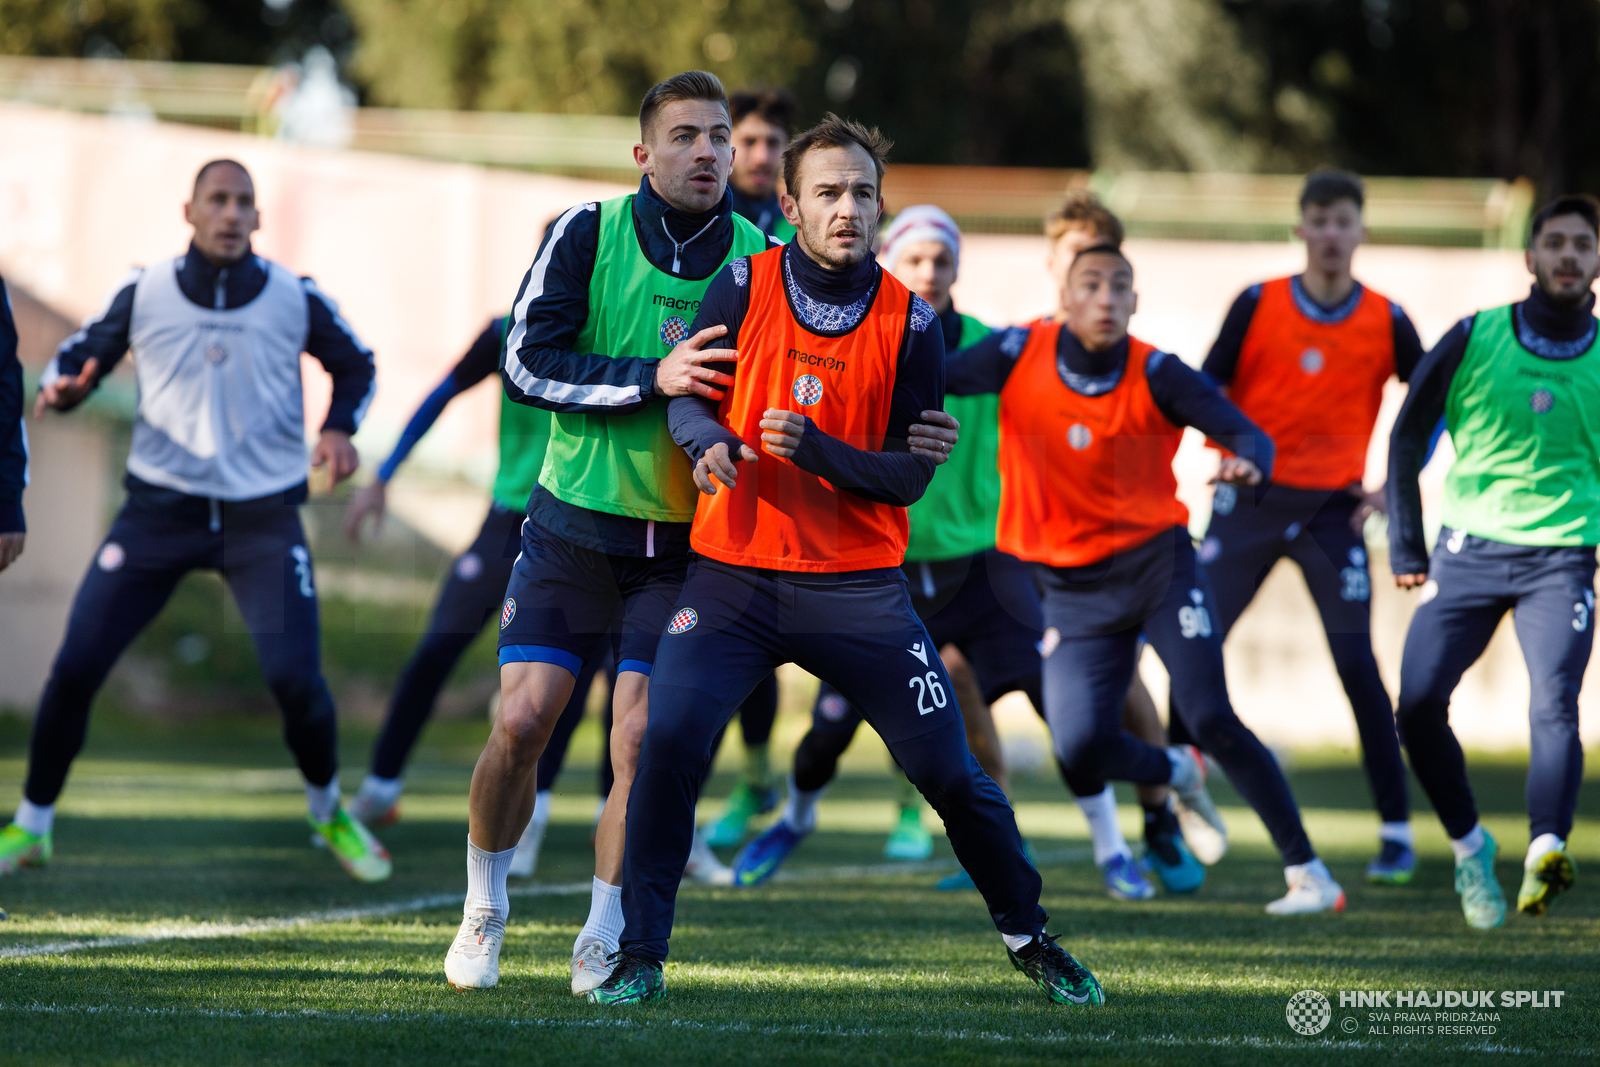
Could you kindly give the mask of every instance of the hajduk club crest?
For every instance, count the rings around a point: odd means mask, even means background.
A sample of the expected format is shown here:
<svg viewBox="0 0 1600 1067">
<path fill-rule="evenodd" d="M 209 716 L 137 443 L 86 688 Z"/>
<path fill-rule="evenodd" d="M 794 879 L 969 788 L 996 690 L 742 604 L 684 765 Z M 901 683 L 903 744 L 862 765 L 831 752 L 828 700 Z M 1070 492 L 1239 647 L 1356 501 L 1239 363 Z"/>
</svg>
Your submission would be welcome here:
<svg viewBox="0 0 1600 1067">
<path fill-rule="evenodd" d="M 688 335 L 688 325 L 682 317 L 672 316 L 662 322 L 659 333 L 660 339 L 664 346 L 672 348 L 685 339 Z"/>
<path fill-rule="evenodd" d="M 796 379 L 794 383 L 792 393 L 795 400 L 802 406 L 808 406 L 816 404 L 822 398 L 824 390 L 821 380 L 814 375 L 807 374 Z"/>
<path fill-rule="evenodd" d="M 697 622 L 697 614 L 693 608 L 682 608 L 675 613 L 669 624 L 668 630 L 669 634 L 681 634 L 694 627 Z"/>
</svg>

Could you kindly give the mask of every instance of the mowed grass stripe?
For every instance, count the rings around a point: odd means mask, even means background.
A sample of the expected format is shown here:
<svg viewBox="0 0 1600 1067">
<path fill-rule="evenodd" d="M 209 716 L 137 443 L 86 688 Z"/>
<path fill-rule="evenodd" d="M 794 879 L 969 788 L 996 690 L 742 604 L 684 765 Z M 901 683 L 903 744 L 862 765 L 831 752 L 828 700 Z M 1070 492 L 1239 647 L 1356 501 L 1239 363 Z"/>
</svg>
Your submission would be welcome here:
<svg viewBox="0 0 1600 1067">
<path fill-rule="evenodd" d="M 720 1034 L 781 1037 L 929 1040 L 953 1042 L 1025 1042 L 1041 1044 L 1136 1045 L 1181 1048 L 1228 1048 L 1306 1052 L 1395 1050 L 1395 1045 L 1358 1039 L 1313 1038 L 1296 1040 L 1250 1037 L 1191 1037 L 1175 1034 L 1075 1033 L 1050 1030 L 1038 1032 L 1000 1032 L 987 1030 L 812 1026 L 808 1025 L 764 1026 L 740 1023 L 707 1023 L 684 1019 L 645 1019 L 615 1016 L 592 1019 L 545 1019 L 463 1016 L 440 1013 L 394 1012 L 369 1013 L 310 1010 L 141 1008 L 113 1005 L 0 1004 L 0 1012 L 51 1015 L 122 1016 L 149 1018 L 240 1020 L 281 1020 L 305 1023 L 376 1024 L 412 1023 L 568 1030 L 686 1030 Z M 1549 1056 L 1547 1051 L 1488 1043 L 1450 1045 L 1450 1052 L 1505 1056 Z M 1563 1050 L 1562 1055 L 1594 1057 L 1594 1050 Z"/>
<path fill-rule="evenodd" d="M 167 923 L 152 927 L 137 934 L 106 936 L 0 948 L 0 959 L 58 955 L 81 951 L 123 947 L 162 941 L 229 938 L 330 923 L 385 917 L 461 904 L 462 892 L 433 894 L 368 906 L 331 909 L 292 916 L 225 923 Z M 779 871 L 773 880 L 787 882 L 832 881 L 931 873 L 954 869 L 956 864 L 947 860 L 917 862 L 902 862 Z M 518 898 L 573 895 L 590 893 L 590 881 L 564 884 L 523 886 L 510 889 L 507 895 Z M 1066 848 L 1039 853 L 1035 860 L 1040 864 L 1075 862 L 1090 854 L 1090 849 Z"/>
</svg>

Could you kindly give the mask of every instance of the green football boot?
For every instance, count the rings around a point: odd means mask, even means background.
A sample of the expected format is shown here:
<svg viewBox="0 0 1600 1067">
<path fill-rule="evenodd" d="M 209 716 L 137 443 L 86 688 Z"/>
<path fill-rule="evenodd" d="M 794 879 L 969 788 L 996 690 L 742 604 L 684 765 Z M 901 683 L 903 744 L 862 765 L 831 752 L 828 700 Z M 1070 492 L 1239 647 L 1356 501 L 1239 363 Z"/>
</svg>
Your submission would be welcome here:
<svg viewBox="0 0 1600 1067">
<path fill-rule="evenodd" d="M 759 791 L 746 782 L 740 782 L 730 795 L 724 813 L 709 826 L 706 836 L 706 843 L 714 848 L 736 847 L 743 842 L 751 819 L 772 810 L 777 804 L 777 790 L 770 788 Z"/>
<path fill-rule="evenodd" d="M 1519 911 L 1533 917 L 1542 916 L 1552 898 L 1570 889 L 1575 883 L 1576 867 L 1564 847 L 1546 853 L 1530 868 L 1525 868 L 1524 878 L 1518 896 L 1517 906 Z"/>
<path fill-rule="evenodd" d="M 1042 934 L 1033 944 L 1024 948 L 1023 952 L 1032 952 L 1025 957 L 1007 947 L 1008 955 L 1015 968 L 1036 984 L 1053 1003 L 1099 1007 L 1105 1003 L 1103 987 L 1096 977 L 1056 944 L 1057 937 Z"/>
<path fill-rule="evenodd" d="M 630 1005 L 657 999 L 664 995 L 664 981 L 661 963 L 624 954 L 617 962 L 611 974 L 604 983 L 587 994 L 590 1003 L 608 1005 Z"/>
<path fill-rule="evenodd" d="M 341 805 L 330 822 L 323 824 L 307 817 L 311 826 L 346 872 L 359 881 L 371 883 L 387 880 L 392 872 L 392 862 L 386 849 L 362 824 L 351 817 Z"/>
<path fill-rule="evenodd" d="M 932 836 L 922 824 L 919 806 L 914 805 L 902 806 L 896 826 L 887 839 L 884 849 L 885 857 L 900 860 L 925 860 L 931 855 L 933 848 Z"/>
<path fill-rule="evenodd" d="M 1463 912 L 1469 925 L 1477 929 L 1492 929 L 1502 924 L 1506 911 L 1506 903 L 1503 891 L 1494 874 L 1494 864 L 1497 853 L 1497 843 L 1485 829 L 1483 846 L 1472 855 L 1456 859 L 1455 887 L 1461 898 Z"/>
<path fill-rule="evenodd" d="M 34 835 L 12 822 L 0 830 L 0 875 L 10 874 L 23 866 L 39 867 L 48 863 L 53 853 L 52 834 Z"/>
</svg>

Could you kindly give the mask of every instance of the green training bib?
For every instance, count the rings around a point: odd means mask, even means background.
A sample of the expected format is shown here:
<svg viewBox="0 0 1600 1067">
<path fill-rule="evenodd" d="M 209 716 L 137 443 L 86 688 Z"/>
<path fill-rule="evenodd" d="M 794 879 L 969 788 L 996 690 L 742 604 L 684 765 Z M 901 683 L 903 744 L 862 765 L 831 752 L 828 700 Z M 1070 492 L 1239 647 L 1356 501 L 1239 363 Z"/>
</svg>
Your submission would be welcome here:
<svg viewBox="0 0 1600 1067">
<path fill-rule="evenodd" d="M 504 507 L 519 511 L 526 510 L 528 499 L 540 473 L 549 442 L 552 414 L 549 410 L 513 402 L 501 388 L 500 393 L 499 434 L 499 463 L 492 489 L 493 500 Z M 503 359 L 507 320 L 503 317 L 495 321 Z"/>
<path fill-rule="evenodd" d="M 668 432 L 664 397 L 631 414 L 616 416 L 554 413 L 539 483 L 559 499 L 591 510 L 656 521 L 691 522 L 699 493 L 693 483 L 691 466 Z M 597 255 L 589 291 L 589 317 L 575 344 L 576 351 L 619 357 L 662 358 L 685 337 L 711 279 L 679 279 L 656 268 L 645 255 L 636 236 L 631 195 L 601 202 Z M 733 241 L 723 263 L 765 250 L 767 237 L 735 212 Z"/>
<path fill-rule="evenodd" d="M 1569 361 L 1540 358 L 1523 347 L 1516 337 L 1511 304 L 1478 313 L 1447 399 L 1446 419 L 1457 454 L 1446 478 L 1443 521 L 1453 529 L 1509 544 L 1536 546 L 1582 546 L 1600 543 L 1600 360 L 1595 345 Z"/>
<path fill-rule="evenodd" d="M 945 397 L 945 410 L 960 422 L 960 441 L 947 462 L 939 467 L 924 496 L 909 508 L 910 536 L 905 559 L 912 562 L 945 560 L 987 551 L 995 546 L 1001 485 L 998 470 L 999 424 L 999 398 L 998 394 Z M 962 314 L 962 330 L 957 349 L 970 346 L 992 332 L 983 322 Z"/>
</svg>

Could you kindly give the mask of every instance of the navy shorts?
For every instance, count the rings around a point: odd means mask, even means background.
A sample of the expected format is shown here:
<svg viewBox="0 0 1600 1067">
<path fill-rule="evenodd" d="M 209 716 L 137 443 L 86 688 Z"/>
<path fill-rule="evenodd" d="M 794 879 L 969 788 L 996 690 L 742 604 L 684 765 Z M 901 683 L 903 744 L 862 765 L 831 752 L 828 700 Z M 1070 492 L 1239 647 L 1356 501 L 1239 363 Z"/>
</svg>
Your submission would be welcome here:
<svg viewBox="0 0 1600 1067">
<path fill-rule="evenodd" d="M 949 560 L 905 563 L 902 568 L 908 581 L 914 609 L 927 628 L 936 649 L 954 643 L 973 668 L 985 700 L 991 703 L 1041 672 L 1038 646 L 1043 628 L 1040 602 L 1032 567 L 1010 555 L 994 550 Z"/>
<path fill-rule="evenodd" d="M 610 640 L 619 672 L 652 673 L 658 643 L 682 588 L 689 561 L 688 554 L 657 557 L 639 557 L 609 554 L 572 544 L 529 518 L 522 523 L 522 549 L 513 568 L 498 618 L 499 662 L 547 662 L 562 666 L 577 676 L 601 641 Z"/>
</svg>

